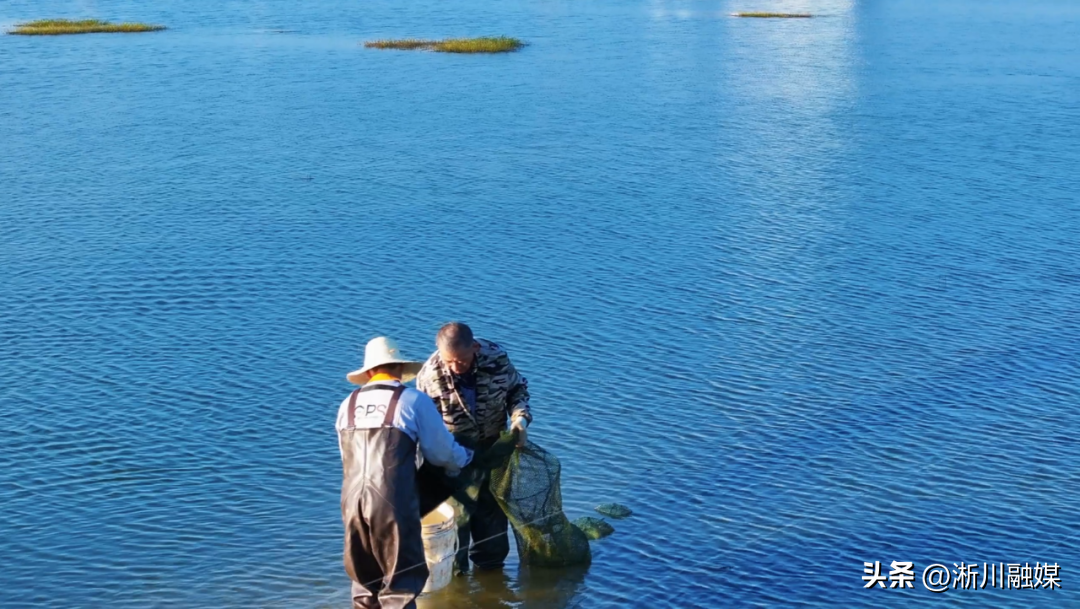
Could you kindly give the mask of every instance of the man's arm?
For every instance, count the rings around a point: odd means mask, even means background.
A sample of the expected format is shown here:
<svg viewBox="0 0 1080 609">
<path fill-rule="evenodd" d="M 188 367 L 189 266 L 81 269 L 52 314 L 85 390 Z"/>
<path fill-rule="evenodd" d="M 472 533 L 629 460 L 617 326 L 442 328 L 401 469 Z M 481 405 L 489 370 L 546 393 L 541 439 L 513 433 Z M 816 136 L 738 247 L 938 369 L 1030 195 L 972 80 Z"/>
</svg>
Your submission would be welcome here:
<svg viewBox="0 0 1080 609">
<path fill-rule="evenodd" d="M 456 471 L 466 466 L 472 459 L 473 453 L 456 442 L 451 434 L 445 427 L 442 417 L 431 398 L 424 394 L 417 392 L 412 414 L 417 432 L 419 447 L 424 458 L 433 464 L 451 471 Z"/>
<path fill-rule="evenodd" d="M 511 422 L 522 418 L 526 424 L 533 422 L 529 402 L 530 397 L 527 385 L 527 381 L 516 369 L 507 356 L 504 355 L 505 371 L 508 378 L 507 401 L 507 409 Z"/>
<path fill-rule="evenodd" d="M 345 398 L 340 405 L 339 408 L 335 424 L 336 435 L 338 436 L 339 452 L 344 461 L 344 449 L 342 443 L 342 435 L 340 432 L 347 427 L 347 416 L 351 395 Z"/>
<path fill-rule="evenodd" d="M 504 351 L 500 356 L 500 371 L 506 376 L 507 382 L 506 408 L 510 419 L 510 427 L 517 433 L 518 441 L 518 446 L 523 447 L 527 444 L 527 427 L 532 421 L 527 381 L 516 369 Z"/>
</svg>

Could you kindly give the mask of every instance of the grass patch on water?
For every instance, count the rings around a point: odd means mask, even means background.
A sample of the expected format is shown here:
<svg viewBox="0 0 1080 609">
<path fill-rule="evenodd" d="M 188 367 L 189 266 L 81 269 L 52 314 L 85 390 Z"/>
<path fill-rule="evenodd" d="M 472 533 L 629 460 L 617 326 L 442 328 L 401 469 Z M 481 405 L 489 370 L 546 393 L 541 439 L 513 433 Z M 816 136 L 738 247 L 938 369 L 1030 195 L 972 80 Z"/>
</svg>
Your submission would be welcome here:
<svg viewBox="0 0 1080 609">
<path fill-rule="evenodd" d="M 438 41 L 415 39 L 400 39 L 398 40 L 379 40 L 364 42 L 365 48 L 387 49 L 410 50 L 432 48 Z"/>
<path fill-rule="evenodd" d="M 439 40 L 405 39 L 368 41 L 364 43 L 365 48 L 411 50 L 430 50 L 438 52 L 455 53 L 500 53 L 517 51 L 526 44 L 515 38 L 501 36 L 496 37 L 462 38 Z"/>
<path fill-rule="evenodd" d="M 525 45 L 518 38 L 502 37 L 492 37 L 449 39 L 438 42 L 433 49 L 439 52 L 460 53 L 496 53 L 517 51 Z"/>
<path fill-rule="evenodd" d="M 812 14 L 798 13 L 784 13 L 762 12 L 741 12 L 732 14 L 737 17 L 752 18 L 811 18 Z"/>
<path fill-rule="evenodd" d="M 137 23 L 123 23 L 115 24 L 96 19 L 80 20 L 56 19 L 45 19 L 16 24 L 15 29 L 9 31 L 8 34 L 19 35 L 56 35 L 94 33 L 112 33 L 117 32 L 124 33 L 143 32 L 164 30 L 166 26 Z"/>
</svg>

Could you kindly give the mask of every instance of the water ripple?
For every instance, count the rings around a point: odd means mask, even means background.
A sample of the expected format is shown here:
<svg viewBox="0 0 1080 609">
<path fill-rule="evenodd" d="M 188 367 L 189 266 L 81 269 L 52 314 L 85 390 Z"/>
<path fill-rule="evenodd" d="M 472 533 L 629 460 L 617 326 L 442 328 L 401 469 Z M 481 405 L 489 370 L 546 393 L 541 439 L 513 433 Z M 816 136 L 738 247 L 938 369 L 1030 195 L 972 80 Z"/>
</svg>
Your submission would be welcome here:
<svg viewBox="0 0 1080 609">
<path fill-rule="evenodd" d="M 191 2 L 171 7 L 116 0 L 75 7 L 60 0 L 12 0 L 0 7 L 0 24 L 75 12 L 165 23 L 170 30 L 150 36 L 0 37 L 0 415 L 0 607 L 345 607 L 349 588 L 341 566 L 340 465 L 331 421 L 366 338 L 389 332 L 416 356 L 426 355 L 440 322 L 461 318 L 508 348 L 535 395 L 533 438 L 562 457 L 565 509 L 574 518 L 609 500 L 629 504 L 636 513 L 594 548 L 594 564 L 585 571 L 507 570 L 457 579 L 425 607 L 879 606 L 883 603 L 1016 607 L 1080 604 L 1069 579 L 1079 546 L 1080 314 L 1077 81 L 1078 8 L 1049 2 L 867 4 L 828 0 L 786 4 L 820 16 L 799 23 L 732 19 L 737 3 L 692 7 L 668 0 L 643 5 L 432 2 L 366 4 Z M 1062 591 L 863 591 L 863 561 L 1059 562 L 1065 579 Z M 533 43 L 505 58 L 369 52 L 357 44 L 365 38 L 503 33 Z"/>
</svg>

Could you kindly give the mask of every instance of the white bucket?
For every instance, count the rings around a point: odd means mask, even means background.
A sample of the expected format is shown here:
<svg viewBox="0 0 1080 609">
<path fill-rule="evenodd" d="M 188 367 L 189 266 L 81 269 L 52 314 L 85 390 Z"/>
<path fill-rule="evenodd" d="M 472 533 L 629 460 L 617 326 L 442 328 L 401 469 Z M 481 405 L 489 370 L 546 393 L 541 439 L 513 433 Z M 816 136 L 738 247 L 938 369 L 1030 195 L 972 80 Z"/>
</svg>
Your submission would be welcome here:
<svg viewBox="0 0 1080 609">
<path fill-rule="evenodd" d="M 442 503 L 422 520 L 422 536 L 426 561 L 430 573 L 423 592 L 430 592 L 446 587 L 452 579 L 454 559 L 458 548 L 457 528 L 454 509 L 449 503 Z"/>
</svg>

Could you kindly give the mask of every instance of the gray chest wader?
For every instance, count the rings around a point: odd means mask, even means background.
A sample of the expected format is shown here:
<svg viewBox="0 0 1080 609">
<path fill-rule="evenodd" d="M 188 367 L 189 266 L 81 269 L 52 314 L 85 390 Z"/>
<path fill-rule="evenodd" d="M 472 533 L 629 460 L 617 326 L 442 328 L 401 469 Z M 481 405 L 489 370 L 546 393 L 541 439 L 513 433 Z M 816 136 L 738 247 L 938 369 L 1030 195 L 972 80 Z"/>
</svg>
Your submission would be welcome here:
<svg viewBox="0 0 1080 609">
<path fill-rule="evenodd" d="M 355 410 L 358 393 L 390 387 L 369 385 L 354 391 L 350 397 L 347 428 L 340 431 L 344 473 L 341 503 L 345 532 L 344 562 L 347 573 L 353 581 L 353 606 L 357 608 L 401 609 L 415 607 L 414 599 L 421 592 L 429 574 L 422 545 L 419 501 L 416 484 L 416 443 L 408 435 L 392 426 L 399 399 L 405 386 L 394 388 L 381 428 L 355 429 Z"/>
</svg>

